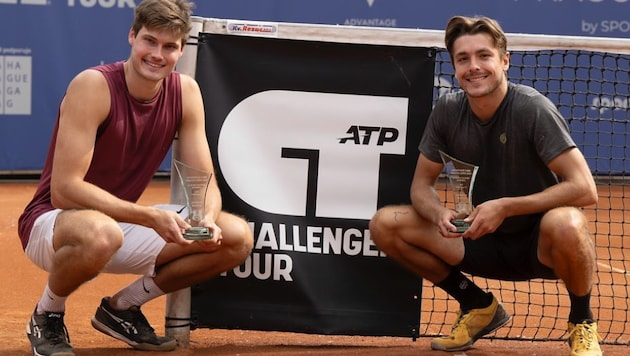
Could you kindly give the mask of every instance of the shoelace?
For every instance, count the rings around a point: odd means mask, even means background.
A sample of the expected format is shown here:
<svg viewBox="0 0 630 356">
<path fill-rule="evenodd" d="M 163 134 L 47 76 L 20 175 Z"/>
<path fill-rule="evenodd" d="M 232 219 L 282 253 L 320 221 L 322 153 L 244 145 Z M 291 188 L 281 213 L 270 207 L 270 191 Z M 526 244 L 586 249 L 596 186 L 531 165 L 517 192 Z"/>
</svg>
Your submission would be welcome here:
<svg viewBox="0 0 630 356">
<path fill-rule="evenodd" d="M 59 317 L 47 317 L 44 327 L 44 337 L 48 340 L 55 344 L 58 344 L 66 342 L 69 343 L 70 341 L 68 333 L 63 321 L 63 318 Z"/>
<path fill-rule="evenodd" d="M 595 338 L 599 339 L 599 335 L 595 331 L 591 330 L 591 326 L 587 324 L 577 324 L 574 328 L 569 336 L 577 345 L 573 344 L 571 345 L 580 349 L 587 350 L 591 349 L 594 342 L 595 342 Z"/>
<path fill-rule="evenodd" d="M 132 323 L 139 333 L 143 333 L 154 334 L 154 329 L 150 325 L 146 318 L 141 312 L 139 307 L 134 307 L 128 310 L 131 315 Z"/>
<path fill-rule="evenodd" d="M 465 327 L 465 325 L 464 321 L 469 314 L 468 313 L 464 314 L 461 310 L 457 312 L 457 318 L 454 324 L 453 325 L 451 333 L 451 336 L 455 334 L 456 331 L 460 328 Z"/>
</svg>

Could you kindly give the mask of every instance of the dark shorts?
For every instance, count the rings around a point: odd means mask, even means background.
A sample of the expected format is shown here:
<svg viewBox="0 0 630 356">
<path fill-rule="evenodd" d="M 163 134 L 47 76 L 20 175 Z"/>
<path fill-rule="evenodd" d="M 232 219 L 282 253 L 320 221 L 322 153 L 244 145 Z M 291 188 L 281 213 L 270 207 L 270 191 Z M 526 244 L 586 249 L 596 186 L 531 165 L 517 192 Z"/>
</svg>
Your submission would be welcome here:
<svg viewBox="0 0 630 356">
<path fill-rule="evenodd" d="M 464 239 L 465 251 L 464 259 L 457 267 L 462 271 L 472 275 L 494 279 L 512 281 L 522 281 L 536 278 L 551 279 L 559 279 L 553 270 L 538 261 L 537 253 L 539 229 L 539 224 L 536 224 L 531 230 L 517 233 L 506 233 L 496 232 L 482 237 L 476 240 Z"/>
</svg>

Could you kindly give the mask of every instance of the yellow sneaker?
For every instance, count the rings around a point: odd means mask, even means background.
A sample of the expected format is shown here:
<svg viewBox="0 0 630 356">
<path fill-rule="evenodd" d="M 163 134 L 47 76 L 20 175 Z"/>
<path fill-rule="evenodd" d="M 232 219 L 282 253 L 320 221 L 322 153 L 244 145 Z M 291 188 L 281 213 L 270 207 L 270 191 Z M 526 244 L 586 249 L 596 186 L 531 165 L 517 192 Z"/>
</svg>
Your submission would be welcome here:
<svg viewBox="0 0 630 356">
<path fill-rule="evenodd" d="M 597 331 L 597 326 L 596 322 L 589 323 L 587 322 L 583 322 L 577 325 L 570 322 L 568 324 L 568 334 L 569 332 L 568 342 L 571 349 L 570 356 L 601 356 L 602 352 L 599 343 L 602 340 Z"/>
<path fill-rule="evenodd" d="M 469 349 L 476 340 L 483 336 L 496 330 L 507 323 L 511 317 L 504 309 L 497 299 L 493 296 L 493 300 L 491 305 L 485 308 L 473 309 L 462 315 L 461 309 L 458 312 L 458 317 L 452 328 L 450 335 L 432 339 L 431 344 L 432 350 L 455 351 L 461 351 Z"/>
</svg>

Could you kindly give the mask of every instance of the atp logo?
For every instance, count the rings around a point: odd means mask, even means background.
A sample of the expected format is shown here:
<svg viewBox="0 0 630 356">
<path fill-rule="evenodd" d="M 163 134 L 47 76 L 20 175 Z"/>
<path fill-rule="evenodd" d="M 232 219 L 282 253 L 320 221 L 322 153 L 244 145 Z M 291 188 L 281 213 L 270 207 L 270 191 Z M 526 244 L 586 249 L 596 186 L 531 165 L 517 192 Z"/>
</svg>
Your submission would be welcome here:
<svg viewBox="0 0 630 356">
<path fill-rule="evenodd" d="M 269 90 L 254 94 L 237 104 L 227 116 L 219 134 L 217 152 L 219 165 L 226 182 L 239 198 L 256 209 L 270 213 L 297 216 L 313 215 L 326 218 L 369 219 L 376 212 L 379 183 L 379 168 L 381 155 L 404 155 L 408 115 L 408 98 L 364 95 L 278 90 Z M 315 210 L 307 213 L 307 206 L 312 205 L 315 199 Z"/>
<path fill-rule="evenodd" d="M 348 137 L 342 138 L 338 141 L 342 144 L 349 142 L 356 144 L 369 145 L 372 140 L 373 134 L 378 137 L 376 143 L 377 145 L 381 146 L 388 142 L 393 142 L 397 140 L 399 133 L 396 128 L 387 127 L 361 126 L 354 125 L 350 127 L 346 133 L 351 135 Z"/>
</svg>

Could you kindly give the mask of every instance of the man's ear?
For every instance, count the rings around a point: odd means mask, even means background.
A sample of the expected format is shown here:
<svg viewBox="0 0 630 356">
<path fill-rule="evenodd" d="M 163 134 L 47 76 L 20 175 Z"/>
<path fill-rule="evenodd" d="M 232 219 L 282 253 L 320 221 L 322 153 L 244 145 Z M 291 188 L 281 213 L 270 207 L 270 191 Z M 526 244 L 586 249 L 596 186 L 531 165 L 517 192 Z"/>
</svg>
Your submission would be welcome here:
<svg viewBox="0 0 630 356">
<path fill-rule="evenodd" d="M 182 57 L 185 50 L 187 46 L 186 47 L 186 42 L 184 41 L 182 41 L 180 53 L 180 58 Z"/>
<path fill-rule="evenodd" d="M 131 46 L 132 45 L 134 40 L 136 36 L 135 31 L 134 32 L 133 28 L 130 28 L 128 36 L 128 42 Z"/>
<path fill-rule="evenodd" d="M 506 52 L 503 59 L 504 71 L 508 71 L 510 63 L 510 52 Z"/>
</svg>

